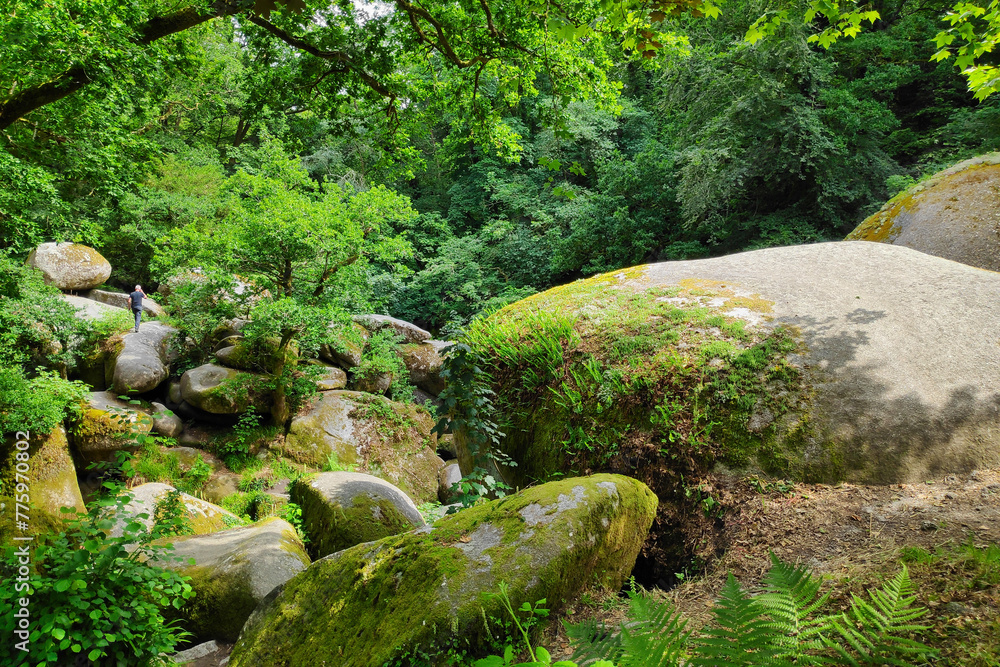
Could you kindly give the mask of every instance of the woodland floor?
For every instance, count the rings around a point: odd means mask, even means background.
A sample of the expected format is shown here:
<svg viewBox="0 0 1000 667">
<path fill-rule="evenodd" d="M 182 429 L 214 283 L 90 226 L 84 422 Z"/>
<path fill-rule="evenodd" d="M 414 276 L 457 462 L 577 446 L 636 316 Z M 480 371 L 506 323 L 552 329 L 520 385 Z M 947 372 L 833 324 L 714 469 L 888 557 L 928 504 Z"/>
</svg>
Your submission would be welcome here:
<svg viewBox="0 0 1000 667">
<path fill-rule="evenodd" d="M 917 588 L 918 602 L 931 610 L 922 622 L 933 627 L 921 639 L 942 651 L 937 664 L 989 667 L 1000 666 L 1000 583 L 1000 560 L 991 566 L 998 571 L 984 578 L 982 569 L 971 564 L 962 547 L 970 544 L 981 549 L 1000 542 L 1000 470 L 978 470 L 966 475 L 951 475 L 940 480 L 887 486 L 790 484 L 762 494 L 743 481 L 720 478 L 714 481 L 729 509 L 720 523 L 727 549 L 710 563 L 706 571 L 665 594 L 689 620 L 689 629 L 696 629 L 709 620 L 714 602 L 730 571 L 748 590 L 756 587 L 771 564 L 770 551 L 789 563 L 801 564 L 837 584 L 831 599 L 834 608 L 848 606 L 851 595 L 898 573 L 901 560 L 909 560 L 910 575 Z M 613 622 L 623 617 L 625 607 L 620 598 L 597 600 L 584 598 L 584 602 L 567 608 L 564 617 L 570 620 L 596 616 Z M 554 623 L 543 643 L 552 648 L 553 658 L 567 658 L 571 653 L 564 629 Z"/>
</svg>

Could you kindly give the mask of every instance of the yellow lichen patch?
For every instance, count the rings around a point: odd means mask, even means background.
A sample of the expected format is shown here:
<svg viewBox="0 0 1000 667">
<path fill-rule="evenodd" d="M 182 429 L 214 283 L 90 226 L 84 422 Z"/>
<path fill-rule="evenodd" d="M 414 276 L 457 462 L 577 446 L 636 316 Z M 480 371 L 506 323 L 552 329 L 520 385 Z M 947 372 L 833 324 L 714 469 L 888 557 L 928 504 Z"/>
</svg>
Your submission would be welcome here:
<svg viewBox="0 0 1000 667">
<path fill-rule="evenodd" d="M 723 313 L 731 313 L 740 309 L 763 314 L 772 313 L 774 302 L 766 299 L 757 293 L 750 293 L 740 290 L 738 284 L 730 281 L 726 281 L 692 278 L 678 280 L 678 284 L 682 289 L 675 298 L 697 300 L 707 307 L 714 308 Z M 721 304 L 716 301 L 720 299 L 725 299 Z"/>
<path fill-rule="evenodd" d="M 774 302 L 763 298 L 758 294 L 754 294 L 750 296 L 737 296 L 727 300 L 726 304 L 720 309 L 724 312 L 729 312 L 739 308 L 744 308 L 757 313 L 772 313 Z"/>
</svg>

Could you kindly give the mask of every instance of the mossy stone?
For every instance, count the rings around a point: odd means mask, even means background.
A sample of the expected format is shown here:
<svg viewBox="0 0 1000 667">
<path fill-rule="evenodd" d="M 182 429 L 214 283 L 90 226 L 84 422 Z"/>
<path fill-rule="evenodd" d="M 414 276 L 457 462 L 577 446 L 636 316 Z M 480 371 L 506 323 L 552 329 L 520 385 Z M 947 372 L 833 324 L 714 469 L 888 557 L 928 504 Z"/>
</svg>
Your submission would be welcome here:
<svg viewBox="0 0 1000 667">
<path fill-rule="evenodd" d="M 332 454 L 341 466 L 355 466 L 357 471 L 370 474 L 390 482 L 418 504 L 435 500 L 437 495 L 437 473 L 442 463 L 436 452 L 436 437 L 430 434 L 435 422 L 426 410 L 419 406 L 394 402 L 385 398 L 359 392 L 335 390 L 323 393 L 315 403 L 293 419 L 285 439 L 277 446 L 282 454 L 306 465 L 321 468 Z"/>
<path fill-rule="evenodd" d="M 28 450 L 17 449 L 17 434 L 9 434 L 0 444 L 0 506 L 2 517 L 0 521 L 0 545 L 11 544 L 13 536 L 35 535 L 39 536 L 61 531 L 67 519 L 74 515 L 61 512 L 63 507 L 82 513 L 85 509 L 64 428 L 60 425 L 47 434 L 32 434 L 28 441 Z M 30 508 L 27 513 L 29 529 L 26 533 L 15 528 L 15 505 L 26 491 L 17 489 L 18 482 L 25 483 L 29 502 L 25 503 Z M 17 477 L 17 463 L 27 464 L 27 472 L 22 479 Z M 18 452 L 27 454 L 27 461 L 18 461 Z"/>
<path fill-rule="evenodd" d="M 255 608 L 273 589 L 308 567 L 310 560 L 293 527 L 284 520 L 272 517 L 249 526 L 236 528 L 208 535 L 176 537 L 162 540 L 174 544 L 173 559 L 165 560 L 160 564 L 192 578 L 190 583 L 196 594 L 176 616 L 181 619 L 183 627 L 199 640 L 216 639 L 232 642 L 236 640 L 244 624 Z"/>
<path fill-rule="evenodd" d="M 309 475 L 297 480 L 290 490 L 291 501 L 302 508 L 302 527 L 309 539 L 309 550 L 312 558 L 320 558 L 355 545 L 408 531 L 423 525 L 423 519 L 411 500 L 400 490 L 387 482 L 371 475 L 348 472 L 329 472 Z"/>
<path fill-rule="evenodd" d="M 349 548 L 318 561 L 271 594 L 249 619 L 230 657 L 230 667 L 335 664 L 356 667 L 379 667 L 389 660 L 417 649 L 432 654 L 451 641 L 477 651 L 484 640 L 483 618 L 502 618 L 505 614 L 498 599 L 484 597 L 482 593 L 496 592 L 501 581 L 507 582 L 512 606 L 545 598 L 550 608 L 558 609 L 589 587 L 600 586 L 617 591 L 629 573 L 655 514 L 657 498 L 645 485 L 631 478 L 614 475 L 596 475 L 545 484 L 447 516 L 429 527 Z"/>
<path fill-rule="evenodd" d="M 70 433 L 73 444 L 84 461 L 114 461 L 116 451 L 136 449 L 136 436 L 147 434 L 152 430 L 153 420 L 147 407 L 124 402 L 110 392 L 91 392 L 79 418 L 73 423 Z"/>
</svg>

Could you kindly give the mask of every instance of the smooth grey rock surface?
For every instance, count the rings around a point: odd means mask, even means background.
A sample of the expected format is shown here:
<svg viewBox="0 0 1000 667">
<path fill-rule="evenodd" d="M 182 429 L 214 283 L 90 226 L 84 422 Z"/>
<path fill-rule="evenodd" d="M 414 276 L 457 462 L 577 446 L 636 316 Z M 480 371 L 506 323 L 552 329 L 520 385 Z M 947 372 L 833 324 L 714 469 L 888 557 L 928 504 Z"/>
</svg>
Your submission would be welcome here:
<svg viewBox="0 0 1000 667">
<path fill-rule="evenodd" d="M 172 486 L 157 481 L 136 486 L 126 491 L 134 497 L 125 507 L 124 515 L 113 517 L 117 520 L 110 534 L 116 537 L 122 536 L 125 525 L 130 521 L 135 520 L 139 521 L 148 527 L 152 525 L 157 505 L 167 494 L 177 490 Z M 179 493 L 193 535 L 200 535 L 222 531 L 231 526 L 242 523 L 239 517 L 223 508 L 185 493 Z M 146 514 L 147 518 L 138 518 L 142 514 Z"/>
<path fill-rule="evenodd" d="M 230 529 L 208 535 L 169 538 L 174 547 L 173 555 L 182 557 L 184 562 L 164 561 L 160 565 L 192 577 L 191 584 L 197 596 L 182 612 L 186 622 L 183 627 L 200 639 L 235 640 L 248 617 L 271 591 L 307 568 L 311 562 L 293 527 L 286 521 L 273 517 L 248 526 Z M 186 561 L 193 558 L 196 564 L 191 565 Z"/>
<path fill-rule="evenodd" d="M 68 294 L 61 294 L 59 298 L 77 309 L 76 316 L 81 319 L 88 320 L 96 320 L 101 319 L 107 316 L 121 313 L 121 309 L 82 297 Z"/>
<path fill-rule="evenodd" d="M 268 407 L 266 401 L 245 391 L 227 391 L 225 387 L 239 381 L 249 381 L 253 375 L 214 364 L 206 364 L 187 371 L 181 376 L 180 389 L 184 401 L 205 412 L 224 415 L 234 415 L 243 413 L 252 405 L 263 412 Z"/>
<path fill-rule="evenodd" d="M 445 383 L 440 374 L 443 366 L 442 350 L 451 343 L 443 341 L 435 341 L 431 340 L 423 343 L 404 345 L 400 347 L 400 352 L 408 372 L 411 383 L 437 397 L 445 389 Z"/>
<path fill-rule="evenodd" d="M 92 289 L 85 294 L 86 298 L 119 308 L 131 311 L 129 300 L 130 293 L 108 291 L 96 289 Z M 143 299 L 143 313 L 144 317 L 158 318 L 164 316 L 165 312 L 162 307 L 146 295 Z"/>
<path fill-rule="evenodd" d="M 171 339 L 177 334 L 177 330 L 159 322 L 142 322 L 138 333 L 126 333 L 122 339 L 122 348 L 118 355 L 106 361 L 106 373 L 110 378 L 109 386 L 118 394 L 142 394 L 153 390 L 169 376 L 169 347 Z"/>
<path fill-rule="evenodd" d="M 802 342 L 802 349 L 793 358 L 807 373 L 814 394 L 807 414 L 815 434 L 806 445 L 805 457 L 840 456 L 846 479 L 879 483 L 923 480 L 945 474 L 1000 466 L 1000 274 L 888 244 L 854 241 L 766 249 L 710 259 L 649 264 L 636 279 L 620 273 L 619 285 L 638 289 L 674 285 L 682 280 L 716 281 L 737 293 L 770 301 L 770 314 L 735 308 L 726 314 L 744 318 L 751 326 L 785 326 Z"/>
<path fill-rule="evenodd" d="M 411 323 L 385 315 L 372 314 L 354 315 L 353 320 L 371 332 L 374 332 L 389 328 L 399 335 L 403 337 L 405 343 L 420 343 L 431 339 L 432 335 L 427 331 Z"/>
<path fill-rule="evenodd" d="M 455 501 L 455 494 L 452 490 L 453 485 L 461 481 L 462 475 L 457 460 L 453 460 L 446 463 L 439 473 L 439 479 L 438 498 L 441 503 L 446 505 Z"/>
<path fill-rule="evenodd" d="M 323 368 L 323 374 L 316 382 L 318 391 L 328 391 L 342 389 L 347 386 L 347 373 L 342 369 L 330 366 Z"/>
<path fill-rule="evenodd" d="M 64 290 L 88 290 L 103 284 L 110 276 L 112 268 L 109 262 L 94 249 L 81 244 L 48 242 L 40 245 L 30 252 L 26 262 L 30 266 L 42 272 L 45 282 Z"/>
<path fill-rule="evenodd" d="M 164 405 L 153 401 L 152 406 L 153 425 L 152 430 L 162 436 L 170 438 L 176 438 L 182 433 L 184 425 L 181 419 Z"/>
<path fill-rule="evenodd" d="M 394 402 L 384 398 L 358 392 L 336 390 L 324 392 L 310 407 L 294 417 L 284 441 L 277 445 L 277 451 L 303 464 L 321 468 L 333 454 L 340 466 L 355 466 L 359 472 L 370 472 L 400 488 L 417 503 L 434 501 L 437 497 L 437 473 L 443 463 L 435 452 L 436 438 L 430 433 L 435 422 L 426 411 L 414 405 Z"/>
</svg>

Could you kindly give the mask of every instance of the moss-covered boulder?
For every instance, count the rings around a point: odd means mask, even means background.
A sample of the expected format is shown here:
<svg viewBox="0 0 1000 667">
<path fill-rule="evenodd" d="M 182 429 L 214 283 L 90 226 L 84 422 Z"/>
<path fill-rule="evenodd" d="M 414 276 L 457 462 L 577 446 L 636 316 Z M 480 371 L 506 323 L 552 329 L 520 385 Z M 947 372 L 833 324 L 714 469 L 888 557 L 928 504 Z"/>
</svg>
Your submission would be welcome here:
<svg viewBox="0 0 1000 667">
<path fill-rule="evenodd" d="M 165 560 L 161 565 L 191 578 L 190 583 L 197 595 L 179 612 L 183 627 L 199 640 L 212 639 L 235 641 L 247 619 L 258 605 L 271 591 L 308 567 L 310 560 L 293 527 L 284 520 L 272 517 L 252 525 L 206 535 L 177 537 L 164 540 L 174 545 L 173 557 L 181 557 L 183 561 Z"/>
<path fill-rule="evenodd" d="M 115 453 L 120 450 L 133 450 L 137 448 L 136 436 L 147 434 L 152 430 L 153 421 L 148 407 L 120 400 L 112 392 L 91 392 L 79 416 L 75 419 L 70 432 L 72 443 L 83 461 L 88 462 L 111 461 L 115 460 Z"/>
<path fill-rule="evenodd" d="M 319 558 L 355 545 L 408 531 L 423 525 L 424 521 L 412 500 L 396 487 L 381 479 L 367 474 L 348 472 L 328 472 L 305 476 L 292 485 L 290 492 L 291 501 L 302 508 L 302 527 L 309 540 L 309 551 L 313 558 Z"/>
<path fill-rule="evenodd" d="M 181 376 L 180 389 L 183 400 L 198 409 L 212 414 L 233 415 L 244 413 L 251 406 L 262 412 L 267 411 L 269 405 L 266 394 L 259 387 L 258 376 L 212 364 L 206 364 L 187 371 Z"/>
<path fill-rule="evenodd" d="M 26 262 L 30 266 L 42 272 L 45 282 L 64 290 L 88 290 L 104 283 L 110 277 L 112 266 L 97 250 L 84 245 L 66 242 L 62 243 L 49 242 L 40 245 L 30 252 Z"/>
<path fill-rule="evenodd" d="M 435 396 L 439 395 L 445 387 L 445 383 L 440 374 L 443 365 L 442 350 L 451 343 L 444 341 L 430 340 L 422 343 L 413 343 L 400 346 L 399 350 L 408 372 L 411 383 Z"/>
<path fill-rule="evenodd" d="M 339 368 L 331 366 L 323 366 L 320 374 L 316 379 L 317 391 L 331 391 L 345 388 L 347 385 L 347 375 L 345 371 Z"/>
<path fill-rule="evenodd" d="M 339 465 L 356 467 L 357 471 L 370 473 L 398 487 L 417 503 L 432 501 L 437 497 L 437 473 L 443 463 L 435 453 L 436 439 L 430 432 L 435 422 L 427 411 L 415 405 L 399 403 L 365 393 L 338 390 L 326 392 L 309 408 L 294 418 L 284 442 L 276 445 L 281 453 L 299 462 L 316 467 L 324 466 L 332 457 Z"/>
<path fill-rule="evenodd" d="M 120 537 L 125 526 L 130 520 L 138 520 L 148 527 L 152 525 L 155 518 L 160 514 L 171 512 L 168 494 L 177 491 L 174 487 L 164 483 L 152 482 L 131 488 L 127 492 L 132 498 L 120 516 L 115 516 L 115 525 L 112 529 L 112 535 Z M 185 493 L 178 492 L 177 497 L 179 503 L 175 511 L 180 512 L 190 534 L 201 535 L 219 532 L 242 523 L 239 517 L 223 508 Z M 136 519 L 140 514 L 148 515 L 144 518 Z"/>
<path fill-rule="evenodd" d="M 12 543 L 12 536 L 47 535 L 61 530 L 68 515 L 60 511 L 64 507 L 81 512 L 85 510 L 76 472 L 69 450 L 65 431 L 61 425 L 46 434 L 33 434 L 27 439 L 15 437 L 20 434 L 9 434 L 0 444 L 0 546 Z M 15 505 L 17 496 L 26 493 L 29 498 L 28 506 L 29 532 L 19 531 L 15 524 Z M 27 488 L 18 489 L 18 482 L 25 484 Z M 21 464 L 22 476 L 18 476 L 18 464 Z"/>
<path fill-rule="evenodd" d="M 629 573 L 655 514 L 656 498 L 648 488 L 634 479 L 613 475 L 598 475 L 549 483 L 445 517 L 429 527 L 349 548 L 318 561 L 274 592 L 249 619 L 232 654 L 230 667 L 290 665 L 345 664 L 342 656 L 350 656 L 355 667 L 377 667 L 402 654 L 419 650 L 433 655 L 452 640 L 463 642 L 475 651 L 484 636 L 483 618 L 504 617 L 500 601 L 482 596 L 506 581 L 513 607 L 545 598 L 551 608 L 558 608 L 594 584 L 616 591 Z"/>
<path fill-rule="evenodd" d="M 1000 271 L 1000 198 L 996 195 L 1000 185 L 1000 153 L 992 153 L 961 162 L 900 193 L 848 235 L 847 240 L 872 241 L 904 246 L 929 254 L 993 271 Z"/>
<path fill-rule="evenodd" d="M 183 431 L 184 426 L 182 420 L 162 403 L 153 402 L 151 405 L 153 424 L 152 430 L 156 433 L 164 437 L 171 438 L 176 438 L 180 436 Z"/>
<path fill-rule="evenodd" d="M 889 244 L 843 242 L 768 249 L 703 260 L 661 263 L 613 272 L 559 287 L 518 302 L 471 326 L 469 339 L 494 382 L 502 451 L 518 464 L 499 472 L 514 486 L 556 475 L 604 470 L 629 474 L 646 482 L 661 497 L 661 514 L 644 556 L 669 582 L 673 564 L 690 560 L 691 552 L 675 552 L 713 533 L 712 513 L 720 497 L 696 481 L 724 468 L 810 481 L 886 483 L 919 480 L 1000 465 L 1000 374 L 982 370 L 1000 366 L 1000 275 Z M 463 473 L 475 463 L 460 432 L 455 439 Z"/>
</svg>

